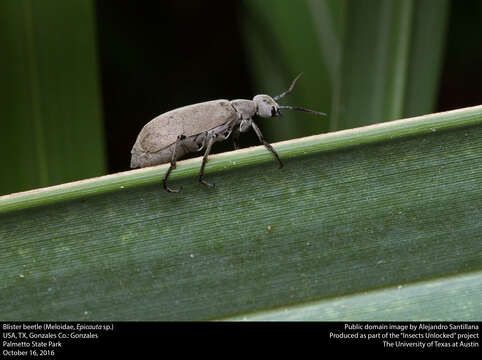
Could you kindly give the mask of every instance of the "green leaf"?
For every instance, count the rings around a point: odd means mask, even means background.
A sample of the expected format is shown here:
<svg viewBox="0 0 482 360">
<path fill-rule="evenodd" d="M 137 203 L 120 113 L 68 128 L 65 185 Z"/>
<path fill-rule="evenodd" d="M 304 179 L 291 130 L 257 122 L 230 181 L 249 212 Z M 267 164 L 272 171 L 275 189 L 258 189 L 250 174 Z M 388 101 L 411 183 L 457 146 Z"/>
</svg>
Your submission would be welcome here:
<svg viewBox="0 0 482 360">
<path fill-rule="evenodd" d="M 304 72 L 304 76 L 298 81 L 294 92 L 279 102 L 285 105 L 295 105 L 329 113 L 331 100 L 331 90 L 330 69 L 324 65 L 325 60 L 330 61 L 331 57 L 325 57 L 327 49 L 330 45 L 339 43 L 336 31 L 336 23 L 330 28 L 330 32 L 325 42 L 321 43 L 318 37 L 323 36 L 325 28 L 319 29 L 315 32 L 314 24 L 324 24 L 323 19 L 312 17 L 312 9 L 310 4 L 305 1 L 280 1 L 272 0 L 262 1 L 250 0 L 244 2 L 245 48 L 248 53 L 253 74 L 253 81 L 257 93 L 263 93 L 275 96 L 286 90 L 292 81 L 299 73 Z M 277 141 L 328 131 L 329 127 L 329 119 L 290 111 L 289 115 L 262 123 L 264 135 Z M 334 3 L 333 10 L 334 16 L 340 12 L 341 4 Z M 324 2 L 320 2 L 319 7 L 331 12 L 330 6 Z M 332 60 L 329 66 L 334 66 Z M 326 16 L 331 20 L 332 16 Z"/>
<path fill-rule="evenodd" d="M 295 306 L 288 306 L 273 310 L 243 315 L 239 317 L 229 318 L 225 320 L 272 321 L 312 321 L 316 320 L 329 321 L 428 321 L 442 319 L 446 321 L 471 321 L 482 318 L 478 305 L 481 299 L 482 272 L 475 272 L 456 276 L 449 276 L 411 284 L 407 285 L 403 284 L 393 287 L 378 289 L 372 291 L 306 303 Z"/>
<path fill-rule="evenodd" d="M 245 1 L 246 45 L 256 87 L 261 92 L 276 95 L 285 89 L 293 77 L 302 70 L 305 74 L 291 96 L 281 101 L 312 108 L 329 114 L 326 120 L 297 113 L 263 125 L 269 137 L 280 140 L 313 134 L 331 130 L 345 129 L 412 116 L 430 113 L 435 110 L 448 14 L 448 0 L 392 0 L 337 1 L 327 0 L 279 1 L 274 0 L 256 1 Z"/>
<path fill-rule="evenodd" d="M 49 0 L 38 1 L 22 0 L 5 0 L 0 3 L 0 17 L 1 21 L 0 42 L 2 53 L 0 60 L 0 107 L 2 111 L 2 128 L 0 150 L 5 161 L 3 167 L 8 176 L 0 176 L 0 194 L 61 183 L 105 173 L 105 160 L 102 118 L 95 39 L 94 16 L 91 1 L 78 0 L 65 2 Z"/>
<path fill-rule="evenodd" d="M 412 1 L 394 1 L 372 0 L 360 2 L 350 2 L 347 13 L 345 39 L 343 48 L 340 81 L 340 93 L 337 97 L 338 102 L 333 104 L 332 128 L 343 129 L 358 126 L 367 125 L 366 121 L 373 123 L 401 118 L 402 115 L 408 57 L 409 56 L 412 12 Z"/>
<path fill-rule="evenodd" d="M 289 319 L 354 319 L 445 320 L 457 318 L 481 320 L 481 250 L 482 106 L 469 108 L 288 141 L 274 145 L 286 165 L 281 171 L 266 148 L 258 147 L 213 156 L 207 166 L 207 179 L 216 182 L 217 188 L 209 189 L 198 183 L 199 158 L 179 162 L 170 179 L 171 186 L 184 186 L 184 194 L 167 194 L 159 184 L 167 165 L 132 171 L 0 197 L 0 317 L 4 320 L 184 320 L 244 318 L 288 319 L 282 312 L 266 312 L 286 308 L 296 314 Z M 391 309 L 401 307 L 393 316 L 379 311 L 391 301 Z M 458 309 L 453 309 L 452 301 L 438 296 L 456 297 Z"/>
<path fill-rule="evenodd" d="M 449 11 L 449 2 L 446 0 L 419 0 L 414 3 L 413 9 L 412 36 L 410 55 L 408 64 L 404 105 L 404 117 L 422 115 L 435 111 L 437 104 L 437 100 L 444 50 Z"/>
</svg>

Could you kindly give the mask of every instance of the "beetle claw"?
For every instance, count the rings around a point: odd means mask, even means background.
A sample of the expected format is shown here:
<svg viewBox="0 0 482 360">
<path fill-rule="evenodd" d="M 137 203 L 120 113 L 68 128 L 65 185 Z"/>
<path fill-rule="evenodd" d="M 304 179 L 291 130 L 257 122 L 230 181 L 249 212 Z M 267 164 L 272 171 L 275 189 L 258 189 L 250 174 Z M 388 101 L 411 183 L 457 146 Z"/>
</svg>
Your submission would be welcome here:
<svg viewBox="0 0 482 360">
<path fill-rule="evenodd" d="M 181 193 L 183 192 L 183 188 L 182 187 L 178 189 L 175 189 L 167 188 L 167 191 L 170 193 Z"/>
<path fill-rule="evenodd" d="M 200 178 L 200 182 L 208 187 L 214 188 L 215 187 L 215 183 L 210 183 L 205 180 L 201 179 Z"/>
<path fill-rule="evenodd" d="M 183 192 L 183 188 L 182 186 L 178 189 L 173 189 L 169 187 L 165 186 L 164 185 L 165 190 L 169 193 L 181 193 Z"/>
</svg>

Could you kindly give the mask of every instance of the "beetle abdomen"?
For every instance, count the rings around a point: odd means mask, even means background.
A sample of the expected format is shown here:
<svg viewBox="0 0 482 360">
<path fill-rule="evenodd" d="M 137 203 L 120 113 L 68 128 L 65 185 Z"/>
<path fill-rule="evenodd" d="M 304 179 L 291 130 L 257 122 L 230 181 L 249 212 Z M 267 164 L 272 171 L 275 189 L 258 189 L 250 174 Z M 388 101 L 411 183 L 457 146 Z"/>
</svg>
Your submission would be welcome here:
<svg viewBox="0 0 482 360">
<path fill-rule="evenodd" d="M 131 152 L 132 154 L 130 166 L 132 168 L 144 167 L 156 165 L 166 163 L 170 161 L 172 154 L 172 150 L 175 144 L 174 143 L 169 146 L 163 149 L 156 152 L 149 152 L 139 151 L 134 147 Z"/>
<path fill-rule="evenodd" d="M 172 154 L 172 146 L 180 134 L 189 137 L 200 134 L 237 119 L 237 114 L 235 110 L 228 100 L 215 100 L 202 103 L 190 105 L 167 112 L 155 118 L 145 125 L 141 131 L 132 149 L 131 167 L 145 167 L 165 163 L 170 161 Z M 183 156 L 186 152 L 180 154 L 178 149 L 176 153 L 176 158 Z"/>
</svg>

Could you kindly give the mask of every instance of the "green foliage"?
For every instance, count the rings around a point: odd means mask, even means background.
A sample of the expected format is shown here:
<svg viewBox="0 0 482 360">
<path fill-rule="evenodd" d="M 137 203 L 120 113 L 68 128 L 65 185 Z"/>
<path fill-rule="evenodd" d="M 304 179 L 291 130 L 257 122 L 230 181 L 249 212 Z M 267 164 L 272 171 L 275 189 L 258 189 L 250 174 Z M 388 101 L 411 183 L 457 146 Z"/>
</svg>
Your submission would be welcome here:
<svg viewBox="0 0 482 360">
<path fill-rule="evenodd" d="M 268 139 L 283 140 L 340 129 L 346 130 L 273 144 L 286 165 L 281 171 L 263 146 L 212 156 L 206 168 L 207 179 L 218 185 L 212 190 L 198 184 L 199 158 L 179 162 L 170 179 L 174 187 L 183 186 L 184 195 L 166 194 L 159 183 L 169 165 L 165 165 L 68 183 L 73 180 L 104 174 L 105 160 L 92 1 L 6 0 L 0 3 L 2 58 L 0 56 L 2 128 L 0 147 L 8 175 L 0 177 L 0 192 L 5 193 L 55 184 L 64 184 L 0 197 L 0 319 L 7 320 L 188 320 L 211 319 L 304 320 L 481 320 L 482 274 L 481 252 L 482 106 L 397 121 L 390 120 L 434 112 L 448 15 L 448 0 L 371 0 L 361 1 L 319 0 L 290 1 L 268 0 L 243 2 L 246 45 L 256 90 L 273 95 L 281 93 L 301 70 L 305 73 L 294 93 L 280 102 L 328 112 L 327 119 L 298 113 L 262 123 Z"/>
<path fill-rule="evenodd" d="M 286 163 L 281 171 L 263 146 L 217 155 L 207 164 L 207 179 L 216 182 L 217 188 L 207 189 L 197 182 L 200 158 L 180 162 L 171 179 L 172 186 L 183 186 L 185 194 L 167 194 L 159 184 L 167 165 L 106 176 L 0 198 L 0 317 L 4 320 L 175 320 L 221 319 L 236 316 L 258 319 L 352 319 L 445 320 L 457 318 L 480 320 L 481 222 L 482 199 L 480 195 L 482 135 L 482 106 L 294 140 L 274 145 Z M 457 299 L 458 311 L 452 313 L 449 299 L 438 299 L 442 295 Z M 383 309 L 391 299 L 397 311 L 388 313 Z M 266 310 L 287 307 L 291 316 Z"/>
<path fill-rule="evenodd" d="M 333 130 L 352 128 L 365 125 L 433 112 L 435 107 L 448 12 L 448 0 L 397 0 L 391 1 L 377 0 L 355 1 L 323 0 L 288 1 L 267 0 L 262 2 L 254 0 L 246 2 L 246 39 L 257 87 L 271 94 L 279 93 L 298 72 L 305 71 L 305 76 L 301 79 L 294 95 L 283 101 L 324 111 L 329 114 L 329 122 L 296 114 L 296 121 L 291 121 L 295 115 L 265 126 L 270 138 L 284 139 L 308 135 Z"/>
<path fill-rule="evenodd" d="M 459 276 L 455 275 L 409 284 L 400 284 L 396 286 L 378 289 L 372 291 L 311 302 L 293 306 L 283 306 L 282 308 L 243 315 L 239 317 L 228 318 L 228 320 L 268 321 L 314 321 L 318 320 L 327 321 L 427 321 L 434 320 L 457 321 L 473 321 L 482 319 L 482 313 L 477 305 L 481 299 L 481 292 L 482 272 L 470 272 Z"/>
<path fill-rule="evenodd" d="M 44 0 L 40 1 L 22 0 L 5 0 L 0 2 L 0 20 L 2 24 L 0 34 L 0 45 L 2 49 L 0 60 L 0 106 L 2 114 L 0 150 L 3 160 L 3 172 L 9 175 L 0 177 L 0 194 L 46 186 L 103 174 L 106 166 L 105 161 L 103 131 L 98 75 L 92 2 L 83 0 L 67 1 Z"/>
</svg>

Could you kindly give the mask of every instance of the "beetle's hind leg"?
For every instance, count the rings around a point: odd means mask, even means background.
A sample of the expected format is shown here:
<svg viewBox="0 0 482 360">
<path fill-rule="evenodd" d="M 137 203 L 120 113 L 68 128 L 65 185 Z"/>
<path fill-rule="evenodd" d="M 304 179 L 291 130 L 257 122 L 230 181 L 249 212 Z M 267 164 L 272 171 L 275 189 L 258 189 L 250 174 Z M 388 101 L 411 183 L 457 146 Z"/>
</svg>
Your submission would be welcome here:
<svg viewBox="0 0 482 360">
<path fill-rule="evenodd" d="M 172 170 L 176 168 L 176 150 L 180 143 L 180 142 L 186 138 L 184 135 L 179 135 L 181 136 L 178 136 L 175 143 L 173 147 L 170 164 L 170 166 L 164 176 L 162 180 L 162 184 L 165 190 L 170 193 L 178 193 L 182 192 L 182 186 L 178 189 L 173 189 L 168 187 L 167 184 L 167 179 Z"/>
<path fill-rule="evenodd" d="M 210 183 L 203 179 L 205 166 L 209 156 L 212 146 L 216 139 L 216 135 L 212 134 L 208 134 L 206 140 L 207 143 L 205 152 L 202 161 L 202 163 L 199 176 L 199 181 L 205 185 L 209 187 L 215 187 L 215 183 Z"/>
</svg>

